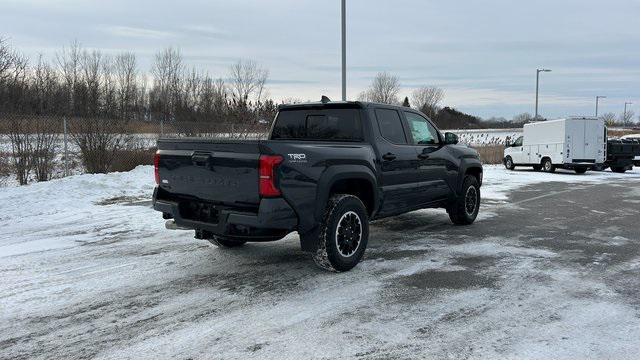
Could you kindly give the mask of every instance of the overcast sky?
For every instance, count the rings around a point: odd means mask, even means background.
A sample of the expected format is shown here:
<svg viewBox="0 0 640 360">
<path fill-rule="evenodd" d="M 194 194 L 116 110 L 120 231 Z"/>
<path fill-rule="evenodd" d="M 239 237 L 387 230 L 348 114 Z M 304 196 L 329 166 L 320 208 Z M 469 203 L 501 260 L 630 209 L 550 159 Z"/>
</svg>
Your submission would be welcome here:
<svg viewBox="0 0 640 360">
<path fill-rule="evenodd" d="M 348 0 L 348 97 L 354 99 L 379 71 L 387 71 L 400 77 L 404 96 L 417 86 L 436 85 L 446 91 L 445 104 L 482 117 L 503 116 L 509 118 L 520 112 L 534 112 L 535 70 L 539 67 L 551 68 L 554 72 L 541 74 L 540 113 L 548 117 L 593 114 L 596 94 L 608 96 L 601 103 L 601 112 L 622 113 L 625 101 L 634 101 L 633 109 L 640 109 L 640 0 L 514 1 L 510 0 L 460 1 L 391 0 L 385 1 Z M 179 47 L 188 64 L 204 69 L 216 76 L 225 77 L 228 65 L 242 58 L 253 59 L 270 70 L 269 93 L 276 99 L 288 97 L 318 100 L 323 93 L 336 100 L 340 98 L 340 0 L 274 0 L 270 1 L 228 0 L 137 1 L 133 0 L 0 0 L 0 36 L 8 37 L 13 45 L 31 56 L 41 53 L 50 58 L 63 46 L 76 38 L 84 47 L 101 49 L 109 54 L 132 50 L 137 54 L 141 70 L 148 71 L 155 51 L 167 46 Z"/>
</svg>

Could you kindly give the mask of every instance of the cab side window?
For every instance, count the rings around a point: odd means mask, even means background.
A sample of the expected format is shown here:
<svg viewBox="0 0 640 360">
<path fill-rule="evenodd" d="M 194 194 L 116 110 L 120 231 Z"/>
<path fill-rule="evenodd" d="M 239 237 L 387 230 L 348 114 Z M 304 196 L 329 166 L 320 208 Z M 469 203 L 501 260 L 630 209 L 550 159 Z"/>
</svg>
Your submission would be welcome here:
<svg viewBox="0 0 640 360">
<path fill-rule="evenodd" d="M 440 144 L 440 140 L 438 132 L 428 120 L 421 116 L 415 113 L 411 112 L 404 112 L 413 138 L 413 143 L 416 145 L 436 145 Z"/>
<path fill-rule="evenodd" d="M 513 147 L 522 147 L 523 145 L 523 138 L 521 135 L 520 137 L 516 139 L 517 140 L 513 143 Z"/>
<path fill-rule="evenodd" d="M 381 134 L 385 139 L 395 144 L 407 144 L 407 139 L 402 125 L 402 121 L 398 112 L 399 111 L 388 109 L 376 109 L 375 112 Z"/>
</svg>

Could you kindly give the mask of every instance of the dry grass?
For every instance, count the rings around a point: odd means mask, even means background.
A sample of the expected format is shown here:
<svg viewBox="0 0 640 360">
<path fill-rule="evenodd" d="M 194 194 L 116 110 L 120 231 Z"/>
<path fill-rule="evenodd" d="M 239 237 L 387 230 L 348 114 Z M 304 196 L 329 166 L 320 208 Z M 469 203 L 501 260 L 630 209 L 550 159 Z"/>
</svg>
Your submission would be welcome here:
<svg viewBox="0 0 640 360">
<path fill-rule="evenodd" d="M 608 129 L 608 136 L 611 137 L 620 137 L 625 135 L 634 134 L 640 133 L 640 130 L 635 129 L 624 129 L 614 130 L 610 129 L 609 131 Z"/>
<path fill-rule="evenodd" d="M 117 152 L 115 159 L 111 167 L 110 171 L 122 172 L 129 171 L 140 165 L 153 165 L 153 160 L 156 149 L 140 149 L 136 150 L 122 150 Z"/>
<path fill-rule="evenodd" d="M 487 146 L 481 146 L 473 147 L 480 155 L 481 160 L 485 164 L 501 164 L 502 162 L 504 151 L 504 145 L 491 145 Z"/>
</svg>

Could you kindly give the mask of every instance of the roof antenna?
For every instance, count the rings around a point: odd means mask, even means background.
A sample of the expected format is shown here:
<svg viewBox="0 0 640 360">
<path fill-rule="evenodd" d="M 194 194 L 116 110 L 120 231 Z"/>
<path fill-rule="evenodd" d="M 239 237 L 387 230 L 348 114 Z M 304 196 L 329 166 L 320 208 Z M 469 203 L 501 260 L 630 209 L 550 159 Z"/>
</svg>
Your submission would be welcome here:
<svg viewBox="0 0 640 360">
<path fill-rule="evenodd" d="M 321 99 L 321 103 L 325 104 L 331 102 L 331 101 L 327 96 L 323 95 L 322 95 Z"/>
</svg>

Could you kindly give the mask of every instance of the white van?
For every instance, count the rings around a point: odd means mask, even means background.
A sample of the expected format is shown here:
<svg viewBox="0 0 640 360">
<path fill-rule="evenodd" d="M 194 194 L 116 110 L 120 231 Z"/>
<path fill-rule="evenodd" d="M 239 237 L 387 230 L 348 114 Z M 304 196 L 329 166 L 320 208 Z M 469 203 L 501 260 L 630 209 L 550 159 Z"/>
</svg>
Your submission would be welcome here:
<svg viewBox="0 0 640 360">
<path fill-rule="evenodd" d="M 606 128 L 602 119 L 583 117 L 573 117 L 570 118 L 524 124 L 523 135 L 505 147 L 503 162 L 506 168 L 512 170 L 517 166 L 532 166 L 536 171 L 541 169 L 547 172 L 554 172 L 556 168 L 572 169 L 577 173 L 583 173 L 597 164 L 603 164 L 606 159 Z"/>
</svg>

